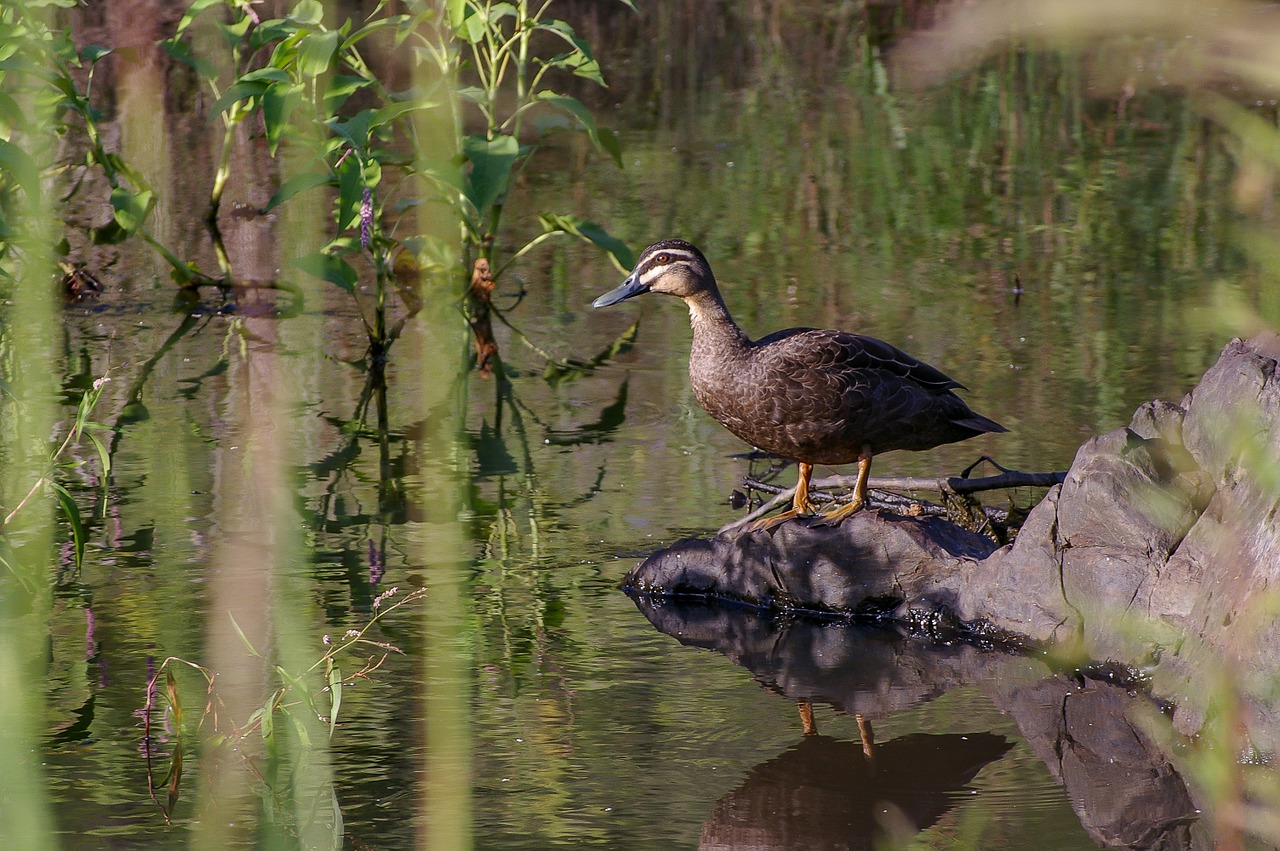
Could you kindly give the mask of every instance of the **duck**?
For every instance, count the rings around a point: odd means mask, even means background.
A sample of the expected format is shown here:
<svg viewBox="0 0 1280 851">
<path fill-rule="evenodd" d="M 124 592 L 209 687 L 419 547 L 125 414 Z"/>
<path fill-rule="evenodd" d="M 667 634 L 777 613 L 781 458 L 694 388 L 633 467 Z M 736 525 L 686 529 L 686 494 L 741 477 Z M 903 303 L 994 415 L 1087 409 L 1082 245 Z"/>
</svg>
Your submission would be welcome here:
<svg viewBox="0 0 1280 851">
<path fill-rule="evenodd" d="M 603 308 L 650 292 L 682 298 L 689 310 L 692 333 L 689 373 L 693 394 L 702 408 L 725 428 L 752 447 L 798 464 L 798 478 L 790 509 L 752 525 L 748 531 L 771 529 L 792 518 L 807 517 L 824 525 L 835 525 L 867 506 L 867 485 L 873 456 L 896 450 L 920 451 L 990 433 L 1007 432 L 1004 426 L 971 410 L 954 391 L 965 387 L 938 369 L 880 339 L 848 331 L 801 328 L 782 329 L 754 341 L 736 324 L 725 304 L 708 260 L 694 244 L 681 239 L 665 239 L 645 247 L 624 282 L 595 299 L 592 308 Z M 857 474 L 851 499 L 819 515 L 809 495 L 813 465 L 843 465 L 857 462 Z"/>
</svg>

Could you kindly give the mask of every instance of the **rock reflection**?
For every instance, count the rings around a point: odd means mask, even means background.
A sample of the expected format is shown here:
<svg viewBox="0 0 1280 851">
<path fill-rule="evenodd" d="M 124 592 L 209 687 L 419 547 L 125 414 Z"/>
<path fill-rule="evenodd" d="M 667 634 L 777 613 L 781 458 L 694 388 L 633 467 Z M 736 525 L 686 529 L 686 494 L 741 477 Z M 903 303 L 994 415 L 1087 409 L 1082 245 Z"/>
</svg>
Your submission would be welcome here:
<svg viewBox="0 0 1280 851">
<path fill-rule="evenodd" d="M 717 651 L 749 670 L 764 687 L 799 703 L 803 739 L 751 771 L 742 785 L 719 801 L 702 832 L 702 848 L 873 847 L 888 827 L 894 840 L 935 823 L 956 800 L 955 793 L 1012 746 L 1002 737 L 983 730 L 965 735 L 911 735 L 871 745 L 871 723 L 962 686 L 980 687 L 1000 710 L 1010 716 L 1055 781 L 1061 784 L 1089 837 L 1104 847 L 1134 849 L 1206 849 L 1213 846 L 1189 790 L 1170 759 L 1130 716 L 1137 705 L 1150 709 L 1150 702 L 1110 683 L 1053 676 L 1044 665 L 1028 658 L 966 646 L 934 646 L 903 639 L 885 630 L 794 618 L 771 618 L 749 609 L 634 594 L 634 603 L 658 630 L 685 644 Z M 844 742 L 818 734 L 807 708 L 809 703 L 827 703 L 858 718 L 863 741 Z"/>
</svg>

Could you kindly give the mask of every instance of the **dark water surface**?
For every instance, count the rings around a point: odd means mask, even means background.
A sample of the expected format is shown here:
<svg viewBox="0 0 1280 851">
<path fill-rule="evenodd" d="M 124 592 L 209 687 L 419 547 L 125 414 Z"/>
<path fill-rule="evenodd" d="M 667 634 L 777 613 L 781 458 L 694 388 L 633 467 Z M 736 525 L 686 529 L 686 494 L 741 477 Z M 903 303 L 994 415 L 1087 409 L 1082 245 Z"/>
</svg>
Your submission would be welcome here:
<svg viewBox="0 0 1280 851">
<path fill-rule="evenodd" d="M 696 407 L 685 375 L 689 329 L 682 305 L 656 297 L 593 313 L 589 302 L 622 277 L 590 249 L 559 243 L 515 265 L 496 295 L 522 333 L 556 357 L 590 358 L 639 321 L 636 346 L 595 371 L 560 382 L 543 379 L 544 360 L 502 324 L 496 331 L 512 371 L 511 398 L 497 406 L 493 379 L 467 379 L 464 444 L 444 452 L 424 438 L 442 411 L 419 352 L 469 346 L 461 321 L 446 340 L 414 320 L 391 351 L 385 397 L 367 392 L 363 332 L 347 294 L 315 287 L 297 315 L 278 315 L 281 295 L 253 292 L 174 303 L 173 288 L 143 249 L 85 255 L 108 286 L 99 300 L 66 308 L 60 372 L 68 398 L 110 368 L 112 379 L 98 418 L 120 427 L 107 499 L 91 473 L 71 483 L 92 526 L 84 568 L 77 573 L 63 547 L 50 622 L 41 761 L 55 821 L 67 847 L 136 848 L 274 844 L 366 848 L 426 847 L 439 823 L 455 819 L 476 847 L 1092 848 L 1147 827 L 1103 805 L 1148 790 L 1174 848 L 1183 846 L 1196 813 L 1172 769 L 1137 745 L 1119 755 L 1093 721 L 1121 726 L 1129 698 L 1104 686 L 1053 680 L 1038 661 L 878 632 L 630 600 L 617 584 L 640 556 L 687 534 L 708 534 L 738 515 L 728 498 L 749 468 L 741 445 Z M 700 244 L 720 277 L 730 309 L 753 337 L 789 325 L 850 328 L 879 336 L 937 365 L 967 385 L 970 405 L 1011 429 L 964 444 L 877 459 L 875 474 L 953 475 L 983 453 L 1023 471 L 1064 470 L 1083 439 L 1124 424 L 1140 402 L 1183 395 L 1229 337 L 1211 307 L 1215 292 L 1255 301 L 1254 274 L 1226 247 L 1231 173 L 1221 144 L 1174 93 L 1141 94 L 1121 110 L 1067 57 L 1014 52 L 938 90 L 890 93 L 877 54 L 850 49 L 824 71 L 770 53 L 732 75 L 668 74 L 666 88 L 626 71 L 595 107 L 623 131 L 624 171 L 569 142 L 543 155 L 505 211 L 516 233 L 547 209 L 597 219 L 635 246 L 677 234 Z M 337 730 L 310 726 L 317 747 L 217 757 L 193 747 L 205 698 L 203 679 L 177 665 L 187 758 L 171 824 L 149 795 L 141 715 L 149 676 L 171 655 L 227 671 L 249 660 L 226 617 L 301 668 L 371 616 L 382 593 L 429 593 L 384 618 L 369 635 L 404 651 L 344 691 Z M 169 146 L 152 153 L 173 175 L 161 227 L 192 255 L 209 256 L 188 200 L 207 191 L 207 126 L 184 113 L 169 116 Z M 255 522 L 256 464 L 242 454 L 251 429 L 264 429 L 293 474 L 286 485 L 300 543 Z M 229 249 L 245 278 L 274 278 L 293 242 L 286 221 L 249 216 L 227 223 Z M 460 682 L 425 663 L 443 621 L 464 671 Z M 431 728 L 446 693 L 460 693 L 466 715 L 443 740 Z M 462 470 L 461 522 L 453 524 L 436 470 Z M 229 194 L 261 202 L 274 185 L 245 165 Z M 226 685 L 263 698 L 277 682 L 269 668 L 251 669 Z M 449 813 L 433 809 L 442 755 L 453 754 Z M 172 714 L 154 731 L 157 753 L 168 757 L 177 743 Z M 275 387 L 297 399 L 282 415 L 259 419 Z M 796 704 L 813 701 L 818 737 L 804 737 Z M 1091 706 L 1086 722 L 1060 735 L 1073 700 Z M 249 790 L 220 798 L 219 778 L 239 771 Z M 442 585 L 431 552 L 460 567 L 457 583 Z"/>
</svg>

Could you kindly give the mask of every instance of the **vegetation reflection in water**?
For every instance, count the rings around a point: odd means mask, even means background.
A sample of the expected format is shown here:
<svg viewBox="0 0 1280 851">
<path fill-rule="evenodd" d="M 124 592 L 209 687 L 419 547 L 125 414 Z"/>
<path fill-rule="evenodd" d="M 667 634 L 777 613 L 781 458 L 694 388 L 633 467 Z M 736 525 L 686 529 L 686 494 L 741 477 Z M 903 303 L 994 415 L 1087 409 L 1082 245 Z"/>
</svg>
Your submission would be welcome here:
<svg viewBox="0 0 1280 851">
<path fill-rule="evenodd" d="M 6 652 L 25 687 L 4 690 L 7 701 L 45 700 L 45 712 L 12 705 L 10 718 L 45 720 L 44 728 L 6 727 L 4 777 L 26 797 L 4 796 L 35 845 L 51 831 L 160 844 L 326 844 L 664 847 L 713 839 L 717 808 L 803 745 L 792 701 L 806 697 L 861 711 L 835 694 L 769 694 L 718 655 L 695 653 L 652 631 L 615 587 L 631 552 L 722 523 L 742 468 L 723 459 L 742 449 L 698 412 L 686 389 L 684 315 L 654 307 L 633 331 L 625 318 L 587 317 L 589 296 L 618 280 L 613 264 L 574 246 L 527 254 L 499 282 L 493 301 L 502 310 L 524 289 L 521 330 L 554 359 L 585 364 L 548 383 L 536 377 L 547 364 L 501 324 L 494 328 L 511 385 L 459 376 L 468 340 L 453 311 L 458 281 L 437 281 L 390 356 L 385 383 L 360 365 L 368 340 L 349 293 L 284 273 L 305 295 L 301 314 L 277 320 L 277 299 L 239 292 L 234 311 L 218 312 L 215 296 L 172 314 L 129 244 L 101 302 L 57 318 L 42 298 L 40 257 L 23 264 L 22 298 L 5 314 L 6 380 L 27 403 L 20 439 L 41 444 L 55 418 L 22 383 L 43 380 L 29 364 L 56 363 L 70 395 L 112 368 L 99 414 L 118 428 L 106 500 L 89 464 L 67 481 L 90 535 L 83 569 L 60 563 L 51 606 L 6 587 Z M 633 243 L 678 232 L 715 252 L 731 306 L 753 333 L 789 325 L 856 326 L 949 365 L 1015 434 L 991 446 L 1011 467 L 1062 467 L 1081 438 L 1123 422 L 1137 402 L 1180 395 L 1222 342 L 1215 327 L 1187 322 L 1214 287 L 1274 320 L 1266 278 L 1230 250 L 1232 160 L 1219 135 L 1181 95 L 1140 91 L 1123 103 L 1089 96 L 1087 66 L 1069 55 L 1009 48 L 953 82 L 917 95 L 897 88 L 878 48 L 888 33 L 851 12 L 775 29 L 783 4 L 762 21 L 729 15 L 752 59 L 727 71 L 686 23 L 691 4 L 659 4 L 636 19 L 616 19 L 616 44 L 591 36 L 607 71 L 633 37 L 632 73 L 615 75 L 626 171 L 582 164 L 579 141 L 550 147 L 508 201 L 495 250 L 509 257 L 544 231 L 535 215 L 550 208 L 604 223 Z M 372 678 L 344 690 L 336 730 L 309 718 L 218 768 L 215 748 L 187 761 L 173 828 L 147 799 L 138 718 L 151 665 L 177 655 L 222 671 L 245 716 L 268 700 L 276 683 L 264 660 L 249 659 L 230 619 L 284 671 L 301 671 L 325 653 L 322 638 L 362 627 L 390 586 L 426 588 L 426 603 L 382 617 L 377 637 L 401 649 Z M 1092 844 L 1016 723 L 996 710 L 1003 670 L 945 694 L 908 694 L 874 722 L 878 742 L 990 732 L 1014 743 L 916 842 L 1017 848 L 1050 834 L 1059 848 Z M 286 203 L 275 227 L 247 217 L 224 223 L 230 268 L 273 272 L 331 238 L 319 210 Z M 172 148 L 139 166 L 171 175 L 174 196 L 196 198 L 215 165 L 204 125 L 175 121 Z M 276 188 L 238 140 L 223 204 L 263 207 Z M 208 263 L 205 240 L 174 223 L 201 215 L 168 198 L 156 238 Z M 958 469 L 973 456 L 968 448 L 888 461 L 904 473 Z M 186 737 L 194 736 L 205 685 L 180 675 Z M 854 719 L 819 708 L 819 731 L 851 744 L 860 738 Z M 683 31 L 693 52 L 660 66 L 650 40 Z M 6 498 L 31 477 L 10 460 L 41 454 L 6 444 Z M 139 145 L 138 106 L 120 98 L 121 146 Z M 814 633 L 837 649 L 859 648 L 858 638 L 833 628 Z M 52 633 L 52 661 L 42 662 L 29 637 Z M 26 554 L 48 552 L 40 525 L 27 540 Z M 63 340 L 62 356 L 42 352 L 39 340 Z M 24 754 L 44 752 L 44 778 Z M 177 730 L 156 734 L 170 754 Z M 581 93 L 599 112 L 611 102 Z"/>
</svg>

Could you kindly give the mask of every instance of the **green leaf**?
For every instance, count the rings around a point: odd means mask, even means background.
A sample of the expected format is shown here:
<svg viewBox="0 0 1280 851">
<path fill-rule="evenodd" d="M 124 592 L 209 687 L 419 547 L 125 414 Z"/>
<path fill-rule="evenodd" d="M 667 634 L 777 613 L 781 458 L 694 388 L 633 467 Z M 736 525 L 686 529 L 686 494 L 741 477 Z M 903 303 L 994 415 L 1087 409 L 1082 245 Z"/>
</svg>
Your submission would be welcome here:
<svg viewBox="0 0 1280 851">
<path fill-rule="evenodd" d="M 181 736 L 182 729 L 183 710 L 176 681 L 171 670 L 166 668 L 166 697 L 170 707 L 173 711 L 174 727 Z"/>
<path fill-rule="evenodd" d="M 459 23 L 454 25 L 456 36 L 474 45 L 484 39 L 489 29 L 485 17 L 470 5 L 466 3 L 465 12 Z"/>
<path fill-rule="evenodd" d="M 327 680 L 330 693 L 331 704 L 329 716 L 329 734 L 330 740 L 336 727 L 342 694 L 342 676 L 339 668 L 330 657 L 326 660 Z"/>
<path fill-rule="evenodd" d="M 375 113 L 371 108 L 359 112 L 346 121 L 341 121 L 335 118 L 329 120 L 325 123 L 334 133 L 343 139 L 353 148 L 359 151 L 367 151 L 370 143 L 370 129 Z"/>
<path fill-rule="evenodd" d="M 338 186 L 339 190 L 337 204 L 336 221 L 340 233 L 358 222 L 365 189 L 363 167 L 356 156 L 348 156 L 338 168 Z"/>
<path fill-rule="evenodd" d="M 373 81 L 364 77 L 349 75 L 335 75 L 329 78 L 324 95 L 324 110 L 330 115 L 334 114 L 350 95 L 359 90 L 371 85 Z"/>
<path fill-rule="evenodd" d="M 232 614 L 228 613 L 228 616 L 237 635 L 248 651 L 250 655 L 256 658 L 265 658 L 254 647 Z"/>
<path fill-rule="evenodd" d="M 101 477 L 104 493 L 108 486 L 111 467 L 111 459 L 108 450 L 99 438 L 91 432 L 85 432 L 85 435 L 95 447 L 101 466 Z"/>
<path fill-rule="evenodd" d="M 610 234 L 597 224 L 578 216 L 548 213 L 540 216 L 539 220 L 545 233 L 560 231 L 591 243 L 607 252 L 611 259 L 621 272 L 628 272 L 634 267 L 635 259 L 634 253 L 624 241 Z"/>
<path fill-rule="evenodd" d="M 491 140 L 479 135 L 471 135 L 463 140 L 462 153 L 472 167 L 464 185 L 464 194 L 476 211 L 483 216 L 490 207 L 505 195 L 512 170 L 520 152 L 519 144 L 513 136 L 501 135 Z"/>
<path fill-rule="evenodd" d="M 456 29 L 463 23 L 464 18 L 468 12 L 468 6 L 466 0 L 446 0 L 446 9 L 450 26 Z"/>
<path fill-rule="evenodd" d="M 180 39 L 187 29 L 199 16 L 210 8 L 223 6 L 223 0 L 193 0 L 180 20 L 174 36 L 174 40 Z"/>
<path fill-rule="evenodd" d="M 110 198 L 114 213 L 114 220 L 126 234 L 131 235 L 136 232 L 143 224 L 154 202 L 154 193 L 148 189 L 135 193 L 121 188 L 117 188 L 112 191 Z"/>
<path fill-rule="evenodd" d="M 394 15 L 372 21 L 350 35 L 344 42 L 342 46 L 344 50 L 353 46 L 378 30 L 390 27 L 398 27 L 407 24 L 413 20 L 410 15 Z"/>
<path fill-rule="evenodd" d="M 611 155 L 618 166 L 622 168 L 621 151 L 616 135 L 612 133 L 602 133 L 596 124 L 593 115 L 587 107 L 575 98 L 550 92 L 541 92 L 535 97 L 536 101 L 544 103 L 569 115 L 577 120 L 597 148 Z"/>
<path fill-rule="evenodd" d="M 242 80 L 229 87 L 222 95 L 209 109 L 208 115 L 215 116 L 229 109 L 239 102 L 243 100 L 261 96 L 270 84 L 262 80 L 252 80 L 246 81 Z"/>
<path fill-rule="evenodd" d="M 317 0 L 301 0 L 288 15 L 289 20 L 304 26 L 312 26 L 319 25 L 323 19 L 323 5 Z"/>
<path fill-rule="evenodd" d="M 6 91 L 0 90 L 0 137 L 8 136 L 10 131 L 26 129 L 28 123 L 25 115 L 15 99 Z"/>
<path fill-rule="evenodd" d="M 86 531 L 81 519 L 79 509 L 71 495 L 63 486 L 54 482 L 49 482 L 59 502 L 61 508 L 71 527 L 74 542 L 76 567 L 80 568 L 82 564 L 86 537 Z"/>
<path fill-rule="evenodd" d="M 301 100 L 303 91 L 302 86 L 292 83 L 274 83 L 267 88 L 262 97 L 263 120 L 270 154 L 275 157 L 281 139 L 288 128 L 291 114 Z"/>
<path fill-rule="evenodd" d="M 373 116 L 370 127 L 376 127 L 384 125 L 409 112 L 421 109 L 433 108 L 439 104 L 435 101 L 429 101 L 415 96 L 407 100 L 394 102 L 376 111 Z"/>
<path fill-rule="evenodd" d="M 298 55 L 298 71 L 308 77 L 315 77 L 327 71 L 340 40 L 340 33 L 336 31 L 325 31 L 310 33 L 302 40 Z M 304 3 L 311 0 L 303 0 Z"/>
<path fill-rule="evenodd" d="M 263 209 L 263 213 L 270 211 L 299 193 L 318 186 L 330 183 L 332 179 L 328 173 L 306 172 L 294 176 L 282 184 Z"/>
<path fill-rule="evenodd" d="M 570 69 L 577 75 L 590 79 L 602 86 L 606 85 L 598 63 L 591 52 L 589 45 L 577 36 L 574 30 L 567 22 L 560 20 L 554 20 L 547 22 L 540 22 L 533 27 L 536 29 L 553 33 L 569 44 L 572 48 L 571 52 L 560 56 L 546 63 Z"/>
<path fill-rule="evenodd" d="M 494 26 L 505 17 L 517 17 L 518 14 L 516 6 L 509 2 L 500 2 L 492 5 L 488 11 L 488 19 L 490 26 Z"/>
<path fill-rule="evenodd" d="M 322 252 L 316 252 L 296 258 L 291 261 L 292 265 L 308 273 L 338 286 L 349 293 L 353 293 L 358 279 L 357 273 L 350 265 L 340 258 L 329 255 Z"/>
<path fill-rule="evenodd" d="M 87 45 L 81 52 L 82 58 L 92 64 L 95 63 L 105 56 L 113 52 L 112 48 L 105 47 L 97 45 Z"/>
<path fill-rule="evenodd" d="M 0 169 L 7 171 L 23 190 L 30 203 L 35 204 L 41 197 L 40 171 L 34 159 L 25 151 L 9 141 L 0 139 Z"/>
</svg>

